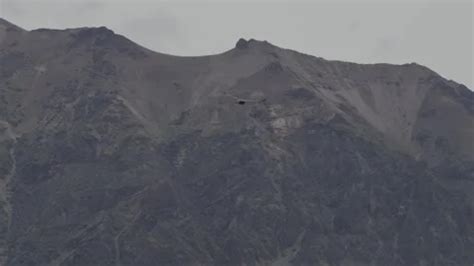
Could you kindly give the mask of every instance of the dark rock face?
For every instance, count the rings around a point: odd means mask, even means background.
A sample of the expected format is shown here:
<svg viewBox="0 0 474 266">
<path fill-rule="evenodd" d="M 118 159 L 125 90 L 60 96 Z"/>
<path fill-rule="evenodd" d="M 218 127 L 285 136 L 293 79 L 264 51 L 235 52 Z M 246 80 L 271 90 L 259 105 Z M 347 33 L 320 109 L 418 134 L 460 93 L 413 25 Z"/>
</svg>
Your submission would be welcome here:
<svg viewBox="0 0 474 266">
<path fill-rule="evenodd" d="M 242 38 L 237 41 L 239 42 L 237 42 L 235 47 L 238 49 L 244 49 L 248 47 L 248 42 L 244 39 Z"/>
<path fill-rule="evenodd" d="M 474 181 L 471 142 L 473 94 L 465 87 L 446 81 L 421 66 L 356 65 L 351 63 L 331 62 L 254 41 L 237 44 L 237 48 L 216 56 L 183 58 L 159 54 L 146 50 L 104 28 L 57 31 L 46 30 L 16 33 L 0 44 L 0 101 L 0 264 L 9 265 L 472 265 L 474 261 Z M 396 107 L 399 113 L 388 112 Z"/>
</svg>

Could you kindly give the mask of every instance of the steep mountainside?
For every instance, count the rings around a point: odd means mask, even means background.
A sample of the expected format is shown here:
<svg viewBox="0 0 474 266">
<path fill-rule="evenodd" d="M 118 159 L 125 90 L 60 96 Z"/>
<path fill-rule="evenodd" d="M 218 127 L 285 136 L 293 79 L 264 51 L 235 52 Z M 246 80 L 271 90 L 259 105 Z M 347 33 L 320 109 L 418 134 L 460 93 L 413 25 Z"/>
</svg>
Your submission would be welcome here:
<svg viewBox="0 0 474 266">
<path fill-rule="evenodd" d="M 398 65 L 381 64 L 365 65 L 327 60 L 276 47 L 266 42 L 240 39 L 233 49 L 218 55 L 195 57 L 180 57 L 152 52 L 103 27 L 60 30 L 42 29 L 27 31 L 0 19 L 0 265 L 299 265 L 473 265 L 474 259 L 474 93 L 464 86 L 445 79 L 425 67 L 416 64 Z"/>
</svg>

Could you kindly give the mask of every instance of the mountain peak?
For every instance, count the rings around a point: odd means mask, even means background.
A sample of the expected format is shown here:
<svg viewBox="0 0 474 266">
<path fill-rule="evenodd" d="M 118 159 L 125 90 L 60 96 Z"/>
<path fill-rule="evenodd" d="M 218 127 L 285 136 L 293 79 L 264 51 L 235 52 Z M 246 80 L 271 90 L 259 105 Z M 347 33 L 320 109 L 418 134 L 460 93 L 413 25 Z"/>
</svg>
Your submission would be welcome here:
<svg viewBox="0 0 474 266">
<path fill-rule="evenodd" d="M 114 35 L 115 33 L 110 29 L 104 26 L 101 26 L 97 27 L 84 27 L 74 28 L 60 29 L 40 28 L 31 31 L 36 32 L 69 32 L 74 34 L 87 35 L 87 36 L 92 35 L 96 36 L 99 35 Z"/>
<path fill-rule="evenodd" d="M 274 46 L 265 40 L 264 41 L 256 40 L 252 38 L 247 40 L 244 38 L 240 38 L 237 42 L 235 46 L 235 48 L 240 49 L 246 49 L 250 47 L 265 46 Z"/>
<path fill-rule="evenodd" d="M 23 31 L 25 30 L 2 18 L 0 18 L 0 30 L 4 30 L 8 32 L 9 31 Z"/>
<path fill-rule="evenodd" d="M 237 42 L 235 46 L 238 49 L 244 49 L 248 48 L 248 41 L 246 39 L 242 38 L 240 38 Z"/>
</svg>

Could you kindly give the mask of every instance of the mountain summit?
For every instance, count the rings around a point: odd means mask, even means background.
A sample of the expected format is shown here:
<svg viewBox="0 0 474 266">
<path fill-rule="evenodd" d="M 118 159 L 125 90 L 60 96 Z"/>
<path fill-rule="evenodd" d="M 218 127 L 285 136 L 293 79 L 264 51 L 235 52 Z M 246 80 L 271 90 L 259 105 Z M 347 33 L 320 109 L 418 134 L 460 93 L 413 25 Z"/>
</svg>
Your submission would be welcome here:
<svg viewBox="0 0 474 266">
<path fill-rule="evenodd" d="M 16 30 L 20 30 L 24 31 L 24 30 L 17 26 L 2 18 L 0 18 L 0 27 L 1 27 L 7 30 L 11 31 Z"/>
<path fill-rule="evenodd" d="M 474 261 L 474 185 L 474 93 L 464 86 L 448 80 L 421 65 L 359 64 L 328 60 L 277 47 L 267 42 L 239 39 L 233 49 L 217 55 L 193 57 L 174 56 L 150 51 L 104 27 L 57 30 L 42 29 L 26 31 L 0 19 L 0 265 L 191 265 L 472 265 Z"/>
</svg>

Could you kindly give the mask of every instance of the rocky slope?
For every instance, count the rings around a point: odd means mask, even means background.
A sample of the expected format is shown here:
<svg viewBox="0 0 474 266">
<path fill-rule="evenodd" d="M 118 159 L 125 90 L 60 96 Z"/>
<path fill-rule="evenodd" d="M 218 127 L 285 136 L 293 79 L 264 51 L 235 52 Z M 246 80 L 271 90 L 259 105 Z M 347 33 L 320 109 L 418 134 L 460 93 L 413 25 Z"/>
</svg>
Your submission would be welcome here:
<svg viewBox="0 0 474 266">
<path fill-rule="evenodd" d="M 235 48 L 218 55 L 195 57 L 180 57 L 152 52 L 105 28 L 85 28 L 61 30 L 42 29 L 27 31 L 0 19 L 0 264 L 11 265 L 364 265 L 472 265 L 474 261 L 474 93 L 464 86 L 445 79 L 425 67 L 416 64 L 398 65 L 379 64 L 365 65 L 327 60 L 276 47 L 266 42 L 239 39 Z"/>
</svg>

